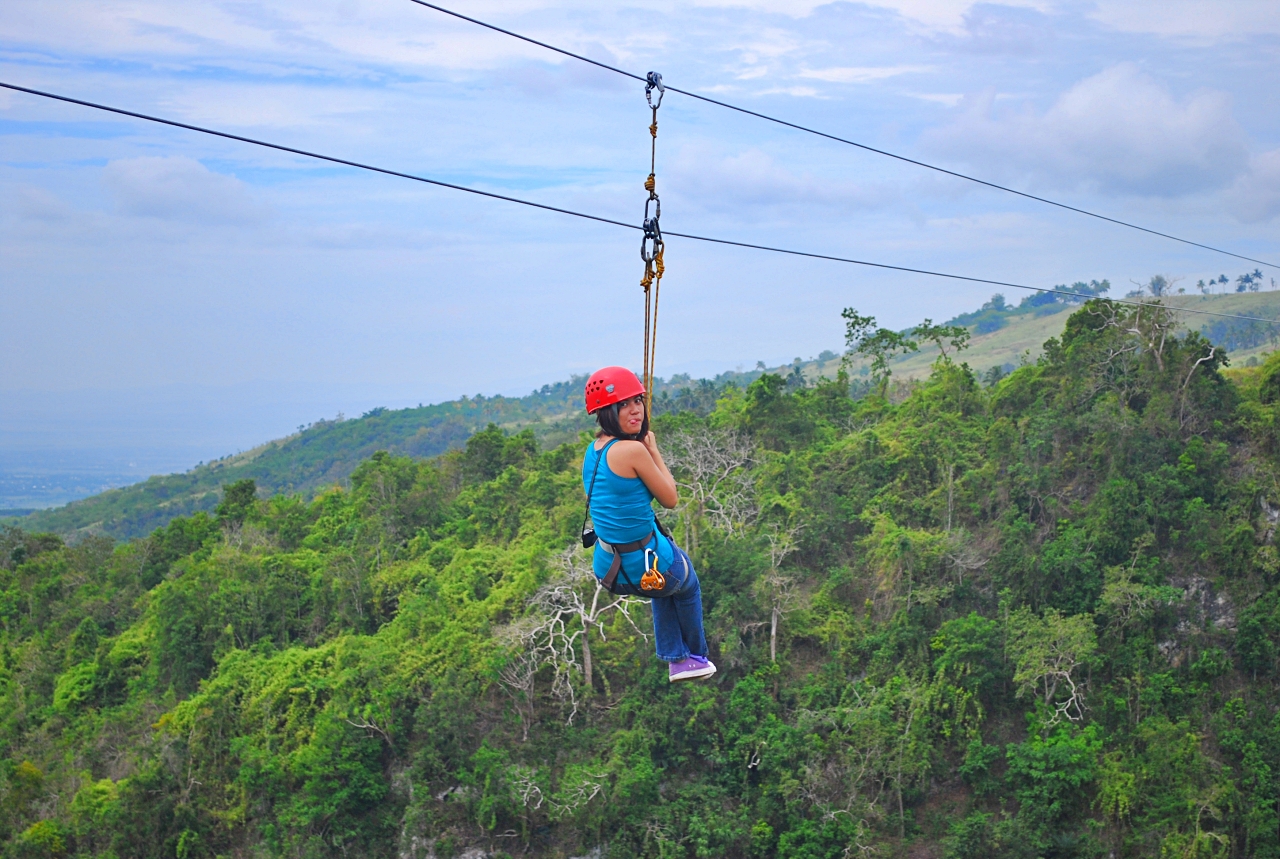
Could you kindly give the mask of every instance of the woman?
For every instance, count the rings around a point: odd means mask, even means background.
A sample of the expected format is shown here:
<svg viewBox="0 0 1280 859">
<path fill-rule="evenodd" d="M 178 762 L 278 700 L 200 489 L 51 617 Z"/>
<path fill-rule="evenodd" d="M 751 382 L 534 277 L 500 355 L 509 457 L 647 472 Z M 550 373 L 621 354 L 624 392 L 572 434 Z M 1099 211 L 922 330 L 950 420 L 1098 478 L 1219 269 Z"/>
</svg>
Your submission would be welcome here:
<svg viewBox="0 0 1280 859">
<path fill-rule="evenodd" d="M 710 677 L 717 670 L 707 657 L 699 582 L 688 555 L 659 530 L 651 503 L 655 498 L 669 510 L 678 504 L 677 486 L 660 453 L 646 415 L 644 386 L 630 370 L 608 366 L 589 377 L 585 393 L 587 413 L 595 415 L 600 429 L 584 456 L 583 481 L 595 535 L 594 574 L 615 594 L 637 595 L 651 599 L 657 656 L 668 663 L 670 682 Z M 591 532 L 584 532 L 584 544 L 589 542 Z"/>
</svg>

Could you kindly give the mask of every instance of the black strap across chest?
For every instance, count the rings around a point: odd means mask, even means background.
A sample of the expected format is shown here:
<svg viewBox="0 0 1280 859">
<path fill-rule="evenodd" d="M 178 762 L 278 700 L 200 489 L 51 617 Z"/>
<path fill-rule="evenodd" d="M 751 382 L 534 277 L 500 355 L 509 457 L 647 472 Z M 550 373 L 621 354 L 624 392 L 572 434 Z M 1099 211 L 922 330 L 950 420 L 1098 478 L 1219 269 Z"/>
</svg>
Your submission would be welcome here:
<svg viewBox="0 0 1280 859">
<path fill-rule="evenodd" d="M 594 487 L 600 464 L 604 458 L 610 446 L 618 440 L 616 438 L 610 440 L 598 453 L 597 460 L 593 468 L 592 475 L 587 495 L 586 509 L 584 511 L 584 516 L 581 530 L 585 534 L 587 521 L 589 517 L 591 500 L 594 491 Z"/>
</svg>

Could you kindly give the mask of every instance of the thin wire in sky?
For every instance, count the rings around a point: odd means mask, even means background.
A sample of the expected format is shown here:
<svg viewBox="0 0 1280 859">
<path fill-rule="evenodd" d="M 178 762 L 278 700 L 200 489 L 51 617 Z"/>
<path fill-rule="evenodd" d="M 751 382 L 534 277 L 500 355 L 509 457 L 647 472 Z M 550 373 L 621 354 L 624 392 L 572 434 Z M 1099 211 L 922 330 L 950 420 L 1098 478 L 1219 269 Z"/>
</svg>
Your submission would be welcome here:
<svg viewBox="0 0 1280 859">
<path fill-rule="evenodd" d="M 734 111 L 923 168 L 1038 202 L 1166 239 L 1272 268 L 1280 268 L 1279 265 L 1149 228 L 955 171 L 772 116 L 665 83 L 665 89 Z M 424 0 L 409 0 L 414 3 L 600 68 L 645 83 L 645 77 L 463 14 Z"/>
<path fill-rule="evenodd" d="M 137 119 L 349 167 L 556 213 L 633 230 L 644 231 L 641 226 L 609 218 L 443 181 L 205 127 L 0 81 L 1 88 Z M 677 237 L 702 242 L 816 259 L 967 282 L 1069 296 L 1075 298 L 1090 297 L 1062 289 L 1041 287 L 839 256 L 679 232 L 664 231 L 664 236 Z M 1279 325 L 1280 320 L 1188 308 L 1176 308 L 1179 312 Z M 1118 303 L 1150 308 L 1151 303 L 1126 299 L 1109 299 Z"/>
</svg>

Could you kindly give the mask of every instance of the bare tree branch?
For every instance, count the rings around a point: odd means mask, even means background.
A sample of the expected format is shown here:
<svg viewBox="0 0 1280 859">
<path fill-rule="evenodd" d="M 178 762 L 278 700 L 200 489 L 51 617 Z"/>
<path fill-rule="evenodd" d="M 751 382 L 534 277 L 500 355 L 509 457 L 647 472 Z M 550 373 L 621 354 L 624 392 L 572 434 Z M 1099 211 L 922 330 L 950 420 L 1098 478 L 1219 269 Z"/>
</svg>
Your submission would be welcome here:
<svg viewBox="0 0 1280 859">
<path fill-rule="evenodd" d="M 770 654 L 772 662 L 776 662 L 777 635 L 781 619 L 793 607 L 796 597 L 796 580 L 794 576 L 786 575 L 779 570 L 786 558 L 796 550 L 795 538 L 803 527 L 798 525 L 783 530 L 772 523 L 764 532 L 769 545 L 770 571 L 761 579 L 760 587 L 770 606 Z"/>
<path fill-rule="evenodd" d="M 686 524 L 686 542 L 691 552 L 697 550 L 697 528 L 703 520 L 728 534 L 738 534 L 758 516 L 751 468 L 755 461 L 752 446 L 744 435 L 729 429 L 712 429 L 703 431 L 673 433 L 666 444 L 668 451 L 666 458 L 684 498 L 681 508 Z"/>
<path fill-rule="evenodd" d="M 513 655 L 499 673 L 500 681 L 525 709 L 520 711 L 525 739 L 533 714 L 534 679 L 544 665 L 552 668 L 552 696 L 570 707 L 567 720 L 571 725 L 579 710 L 574 675 L 580 675 L 587 695 L 592 691 L 593 671 L 590 643 L 593 629 L 605 641 L 603 617 L 610 612 L 621 613 L 638 635 L 647 640 L 648 636 L 635 622 L 630 612 L 644 603 L 643 599 L 627 596 L 616 597 L 603 588 L 592 569 L 592 562 L 586 551 L 576 542 L 555 558 L 556 575 L 529 598 L 530 615 L 504 628 L 501 633 Z"/>
</svg>

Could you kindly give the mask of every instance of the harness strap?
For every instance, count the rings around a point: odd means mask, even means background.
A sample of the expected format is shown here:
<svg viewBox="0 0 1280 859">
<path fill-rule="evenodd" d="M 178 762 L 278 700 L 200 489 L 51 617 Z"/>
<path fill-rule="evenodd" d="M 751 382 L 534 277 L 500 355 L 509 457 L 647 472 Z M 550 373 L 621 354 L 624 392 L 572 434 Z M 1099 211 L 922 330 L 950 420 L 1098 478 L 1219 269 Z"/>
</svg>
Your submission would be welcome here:
<svg viewBox="0 0 1280 859">
<path fill-rule="evenodd" d="M 592 472 L 592 477 L 587 494 L 587 500 L 581 529 L 584 535 L 587 531 L 586 526 L 590 512 L 590 506 L 596 480 L 601 460 L 605 458 L 609 449 L 618 439 L 614 438 L 605 444 L 602 449 L 596 452 L 598 456 Z M 584 543 L 584 549 L 588 545 Z"/>
<path fill-rule="evenodd" d="M 654 538 L 654 532 L 650 531 L 645 537 L 640 540 L 627 543 L 610 544 L 599 540 L 598 545 L 607 549 L 613 556 L 609 569 L 602 582 L 605 588 L 611 592 L 621 569 L 621 555 L 625 553 L 639 551 L 645 548 L 649 541 Z"/>
</svg>

